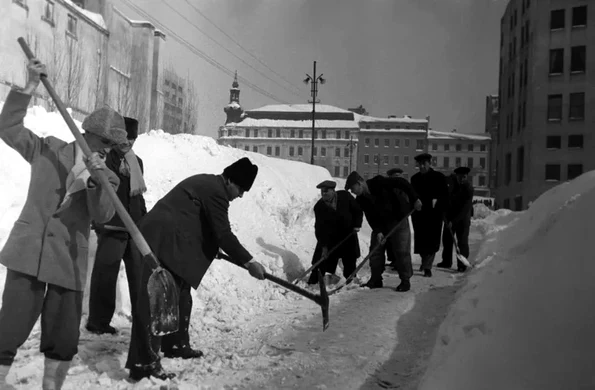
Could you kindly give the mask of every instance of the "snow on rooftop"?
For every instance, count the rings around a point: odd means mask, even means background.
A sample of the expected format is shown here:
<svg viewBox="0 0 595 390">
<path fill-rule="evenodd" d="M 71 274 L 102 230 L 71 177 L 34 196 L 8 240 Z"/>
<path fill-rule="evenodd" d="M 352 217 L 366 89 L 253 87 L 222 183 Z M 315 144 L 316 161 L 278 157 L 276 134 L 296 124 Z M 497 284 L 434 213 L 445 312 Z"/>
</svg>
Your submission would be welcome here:
<svg viewBox="0 0 595 390">
<path fill-rule="evenodd" d="M 595 388 L 595 375 L 592 363 L 595 359 L 595 313 L 592 309 L 595 305 L 595 263 L 593 259 L 593 238 L 595 234 L 595 171 L 591 171 L 569 182 L 558 185 L 540 196 L 525 212 L 498 210 L 486 218 L 484 229 L 488 234 L 477 256 L 477 270 L 472 271 L 440 329 L 430 363 L 419 387 L 420 390 L 501 389 L 535 389 L 546 390 Z"/>
<path fill-rule="evenodd" d="M 229 123 L 224 126 L 227 127 L 277 127 L 284 128 L 282 127 L 293 128 L 291 127 L 300 128 L 312 128 L 312 120 L 294 120 L 260 119 L 247 117 L 240 122 L 236 123 Z M 345 128 L 354 129 L 358 129 L 359 127 L 358 122 L 347 120 L 315 120 L 315 127 L 318 129 L 328 128 L 347 129 Z"/>
<path fill-rule="evenodd" d="M 430 130 L 428 136 L 429 139 L 452 139 L 467 140 L 488 141 L 492 138 L 486 135 L 466 133 L 450 132 L 442 132 Z"/>
<path fill-rule="evenodd" d="M 269 105 L 249 110 L 247 111 L 262 112 L 312 112 L 312 104 L 280 104 L 278 105 Z M 352 112 L 341 108 L 329 105 L 321 104 L 316 104 L 316 108 L 315 108 L 317 112 L 324 112 L 347 113 L 352 113 Z"/>
<path fill-rule="evenodd" d="M 427 119 L 413 118 L 409 116 L 385 118 L 369 116 L 366 116 L 358 114 L 353 115 L 356 116 L 356 120 L 360 122 L 369 123 L 383 122 L 392 123 L 414 123 L 423 124 L 427 123 Z"/>
<path fill-rule="evenodd" d="M 103 18 L 103 16 L 97 13 L 91 12 L 85 9 L 80 7 L 76 4 L 70 0 L 63 0 L 71 6 L 74 7 L 80 12 L 84 15 L 102 28 L 107 30 L 107 26 Z"/>
</svg>

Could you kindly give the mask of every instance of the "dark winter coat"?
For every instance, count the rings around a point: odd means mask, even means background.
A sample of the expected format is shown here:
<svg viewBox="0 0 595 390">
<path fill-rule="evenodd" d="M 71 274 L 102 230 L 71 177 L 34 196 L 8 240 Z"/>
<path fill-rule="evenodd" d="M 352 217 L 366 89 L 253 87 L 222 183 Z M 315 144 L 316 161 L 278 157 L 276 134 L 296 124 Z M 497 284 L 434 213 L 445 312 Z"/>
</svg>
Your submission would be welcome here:
<svg viewBox="0 0 595 390">
<path fill-rule="evenodd" d="M 113 150 L 106 156 L 106 166 L 118 176 L 120 183 L 117 191 L 117 195 L 134 222 L 138 222 L 147 212 L 145 200 L 142 194 L 130 196 L 130 176 L 122 175 L 119 169 L 122 159 L 117 151 Z M 124 232 L 105 230 L 105 226 L 126 227 L 117 212 L 112 219 L 104 225 L 94 225 L 96 232 L 103 234 L 110 234 L 116 236 L 120 236 L 125 239 L 129 238 L 128 234 Z M 137 156 L 141 171 L 144 175 L 144 167 L 142 159 Z"/>
<path fill-rule="evenodd" d="M 448 210 L 449 197 L 447 179 L 443 174 L 430 168 L 428 172 L 424 174 L 419 172 L 412 176 L 411 183 L 422 203 L 422 210 L 415 212 L 412 216 L 412 220 L 415 234 L 414 247 L 415 254 L 430 254 L 438 252 L 440 248 L 442 229 L 444 219 Z M 433 198 L 437 200 L 435 207 L 431 207 Z"/>
<path fill-rule="evenodd" d="M 115 209 L 111 200 L 101 186 L 90 187 L 72 194 L 69 200 L 62 204 L 66 193 L 66 180 L 75 163 L 75 143 L 67 143 L 55 137 L 40 137 L 25 127 L 23 122 L 31 96 L 13 90 L 8 95 L 0 116 L 0 138 L 10 147 L 19 153 L 31 166 L 31 179 L 25 204 L 0 254 L 0 263 L 11 270 L 36 277 L 39 281 L 82 292 L 86 284 L 88 261 L 88 244 L 91 220 L 104 224 L 114 216 Z M 105 171 L 107 177 L 115 190 L 118 186 L 118 178 L 111 171 Z"/>
<path fill-rule="evenodd" d="M 401 178 L 387 178 L 380 175 L 366 181 L 370 193 L 357 196 L 356 200 L 363 211 L 369 224 L 374 232 L 380 232 L 386 234 L 399 222 L 404 218 L 411 209 L 411 205 L 419 198 L 416 192 L 409 182 L 405 179 Z M 400 189 L 409 197 L 409 202 L 403 202 L 403 199 L 398 196 L 395 189 Z"/>
<path fill-rule="evenodd" d="M 240 243 L 231 229 L 228 213 L 230 203 L 229 196 L 222 176 L 207 174 L 200 174 L 189 177 L 178 184 L 158 202 L 139 222 L 139 228 L 158 259 L 172 272 L 196 289 L 207 271 L 220 248 L 239 264 L 246 264 L 252 257 Z"/>
<path fill-rule="evenodd" d="M 314 205 L 315 221 L 315 235 L 318 241 L 315 253 L 320 249 L 320 255 L 314 254 L 315 260 L 319 259 L 323 247 L 327 247 L 329 251 L 339 243 L 356 228 L 361 228 L 363 217 L 363 213 L 357 202 L 348 191 L 340 190 L 336 192 L 337 201 L 336 210 L 329 206 L 321 199 Z M 341 258 L 348 256 L 353 258 L 357 258 L 361 255 L 357 233 L 353 235 L 332 254 Z"/>
<path fill-rule="evenodd" d="M 473 186 L 469 183 L 459 184 L 456 178 L 451 178 L 452 181 L 450 186 L 449 197 L 449 208 L 447 212 L 446 220 L 456 224 L 460 223 L 469 224 L 473 213 L 473 195 L 474 191 Z"/>
</svg>

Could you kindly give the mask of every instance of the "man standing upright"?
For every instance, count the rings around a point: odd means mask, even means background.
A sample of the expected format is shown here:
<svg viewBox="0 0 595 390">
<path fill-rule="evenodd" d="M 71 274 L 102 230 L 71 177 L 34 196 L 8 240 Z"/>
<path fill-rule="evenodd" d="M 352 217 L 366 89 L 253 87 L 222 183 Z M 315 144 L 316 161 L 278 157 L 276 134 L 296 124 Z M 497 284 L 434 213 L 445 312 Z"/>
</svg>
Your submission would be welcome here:
<svg viewBox="0 0 595 390">
<path fill-rule="evenodd" d="M 356 200 L 365 214 L 367 220 L 372 229 L 372 233 L 370 245 L 370 252 L 379 244 L 380 248 L 370 257 L 371 278 L 363 286 L 371 289 L 383 287 L 383 275 L 387 254 L 390 261 L 397 269 L 401 282 L 396 291 L 404 292 L 410 290 L 410 279 L 413 273 L 412 269 L 410 248 L 411 244 L 411 235 L 407 215 L 411 209 L 408 205 L 403 205 L 393 189 L 398 188 L 402 189 L 413 203 L 416 209 L 421 209 L 421 203 L 411 185 L 405 180 L 401 178 L 394 178 L 390 179 L 382 176 L 378 176 L 366 181 L 354 170 L 347 178 L 345 188 L 350 190 L 357 196 Z M 396 231 L 390 236 L 386 237 L 389 232 L 396 227 Z"/>
<path fill-rule="evenodd" d="M 468 175 L 471 170 L 467 167 L 459 167 L 454 170 L 455 175 L 455 179 L 452 184 L 452 189 L 450 193 L 450 206 L 446 218 L 442 239 L 443 245 L 442 262 L 435 266 L 448 269 L 452 267 L 453 245 L 453 240 L 452 233 L 456 235 L 458 245 L 461 253 L 464 257 L 468 258 L 469 254 L 469 245 L 468 241 L 473 207 L 473 187 L 468 180 Z M 457 260 L 457 270 L 460 272 L 465 272 L 467 268 L 463 263 Z"/>
<path fill-rule="evenodd" d="M 127 275 L 132 313 L 135 309 L 141 263 L 138 251 L 132 251 L 133 242 L 120 217 L 116 214 L 107 224 L 93 224 L 98 237 L 98 244 L 91 278 L 89 304 L 89 314 L 86 329 L 93 333 L 100 334 L 116 334 L 116 329 L 110 325 L 116 306 L 116 289 L 121 260 L 123 259 Z M 117 192 L 119 198 L 134 222 L 138 222 L 147 212 L 143 194 L 147 189 L 143 178 L 144 170 L 142 160 L 133 152 L 132 148 L 138 136 L 138 120 L 131 118 L 125 117 L 127 141 L 113 149 L 107 156 L 106 164 L 109 169 L 116 173 L 120 181 L 120 185 Z"/>
<path fill-rule="evenodd" d="M 326 257 L 329 251 L 347 237 L 351 236 L 317 267 L 313 269 L 307 284 L 318 284 L 317 270 L 320 269 L 323 276 L 327 273 L 334 275 L 340 258 L 343 264 L 343 274 L 346 279 L 355 271 L 357 258 L 361 255 L 357 233 L 361 228 L 363 217 L 363 212 L 351 194 L 345 190 L 335 191 L 336 182 L 327 180 L 317 185 L 321 192 L 321 199 L 314 205 L 315 221 L 315 234 L 317 242 L 312 261 L 312 265 L 322 257 Z"/>
<path fill-rule="evenodd" d="M 412 176 L 411 180 L 411 184 L 420 198 L 423 205 L 420 211 L 416 212 L 412 216 L 415 237 L 414 242 L 414 253 L 421 255 L 421 264 L 420 271 L 423 271 L 425 277 L 432 277 L 431 269 L 433 264 L 436 252 L 440 250 L 440 245 L 443 222 L 448 208 L 448 187 L 446 178 L 443 174 L 432 169 L 431 164 L 432 156 L 426 152 L 416 156 L 415 159 L 419 167 L 419 172 Z"/>
</svg>

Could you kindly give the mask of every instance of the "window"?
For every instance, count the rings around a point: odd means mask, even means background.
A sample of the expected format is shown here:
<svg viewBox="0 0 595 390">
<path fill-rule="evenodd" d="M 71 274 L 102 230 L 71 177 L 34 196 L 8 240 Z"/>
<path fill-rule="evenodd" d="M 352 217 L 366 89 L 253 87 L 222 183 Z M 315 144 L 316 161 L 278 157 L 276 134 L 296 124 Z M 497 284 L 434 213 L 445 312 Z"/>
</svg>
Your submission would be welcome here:
<svg viewBox="0 0 595 390">
<path fill-rule="evenodd" d="M 275 156 L 280 156 L 280 148 L 281 147 L 277 146 L 275 148 Z"/>
<path fill-rule="evenodd" d="M 444 157 L 443 164 L 443 165 L 445 168 L 449 168 L 449 157 Z"/>
<path fill-rule="evenodd" d="M 505 157 L 505 183 L 506 185 L 510 184 L 511 180 L 512 172 L 512 155 L 511 153 L 507 153 Z"/>
<path fill-rule="evenodd" d="M 550 14 L 550 30 L 564 29 L 565 25 L 565 11 L 564 9 L 560 9 L 558 10 L 552 10 Z"/>
<path fill-rule="evenodd" d="M 558 74 L 562 74 L 564 70 L 564 51 L 563 47 L 558 49 L 551 49 L 549 55 L 549 74 L 552 75 Z"/>
<path fill-rule="evenodd" d="M 522 206 L 523 200 L 522 196 L 518 195 L 519 196 L 515 196 L 514 201 L 515 212 L 516 211 L 522 211 Z"/>
<path fill-rule="evenodd" d="M 546 148 L 549 149 L 560 149 L 561 147 L 561 136 L 547 136 L 546 141 Z"/>
<path fill-rule="evenodd" d="M 468 157 L 467 160 L 467 167 L 469 168 L 473 168 L 473 157 Z"/>
<path fill-rule="evenodd" d="M 374 140 L 374 146 L 377 147 L 379 146 L 379 140 L 380 139 L 376 138 Z"/>
<path fill-rule="evenodd" d="M 266 154 L 270 156 L 271 154 L 272 156 L 272 148 L 271 146 L 267 146 L 266 150 Z"/>
<path fill-rule="evenodd" d="M 432 157 L 431 164 L 433 166 L 437 166 L 437 157 Z"/>
<path fill-rule="evenodd" d="M 395 139 L 395 147 L 398 147 L 396 148 L 400 147 L 400 139 Z"/>
<path fill-rule="evenodd" d="M 304 134 L 303 130 L 299 130 L 299 138 L 303 138 Z"/>
<path fill-rule="evenodd" d="M 380 159 L 378 154 L 377 154 L 375 155 L 374 156 L 374 163 L 375 165 L 379 165 Z"/>
<path fill-rule="evenodd" d="M 303 156 L 303 147 L 298 147 L 298 156 Z"/>
<path fill-rule="evenodd" d="M 583 148 L 583 135 L 581 134 L 576 134 L 574 135 L 569 135 L 568 138 L 568 148 Z"/>
<path fill-rule="evenodd" d="M 365 145 L 366 147 L 370 146 L 370 140 L 369 138 L 365 138 Z"/>
<path fill-rule="evenodd" d="M 468 150 L 469 152 L 473 152 L 474 150 L 474 145 L 472 144 L 468 144 Z"/>
<path fill-rule="evenodd" d="M 581 164 L 568 164 L 567 169 L 567 180 L 572 180 L 581 175 L 582 175 L 583 171 L 583 165 Z"/>
<path fill-rule="evenodd" d="M 258 147 L 257 146 L 253 146 L 253 152 L 258 152 Z"/>
<path fill-rule="evenodd" d="M 317 156 L 318 152 L 318 148 L 316 147 L 314 147 L 313 151 L 313 155 L 316 156 Z"/>
<path fill-rule="evenodd" d="M 486 186 L 486 177 L 482 175 L 481 174 L 478 178 L 478 185 L 481 187 Z"/>
<path fill-rule="evenodd" d="M 504 199 L 503 204 L 503 208 L 506 209 L 510 209 L 510 199 L 506 198 L 508 199 Z"/>
<path fill-rule="evenodd" d="M 406 147 L 410 147 L 410 139 L 405 139 L 405 143 L 404 146 Z"/>
<path fill-rule="evenodd" d="M 384 165 L 388 165 L 389 163 L 389 157 L 388 155 L 384 155 L 383 158 L 383 163 Z"/>
<path fill-rule="evenodd" d="M 573 7 L 572 12 L 572 27 L 583 27 L 587 25 L 587 6 L 580 6 L 578 7 Z"/>
<path fill-rule="evenodd" d="M 517 156 L 516 171 L 517 169 L 516 176 L 517 182 L 522 182 L 524 178 L 524 147 L 519 147 L 517 150 Z"/>
<path fill-rule="evenodd" d="M 48 0 L 45 4 L 44 13 L 42 16 L 42 20 L 46 21 L 47 22 L 53 26 L 54 24 L 54 4 L 53 2 Z"/>
<path fill-rule="evenodd" d="M 321 147 L 321 156 L 324 157 L 326 156 L 326 149 L 325 147 Z"/>
<path fill-rule="evenodd" d="M 326 135 L 326 130 L 322 130 L 321 133 L 322 139 L 326 139 L 327 138 Z"/>
<path fill-rule="evenodd" d="M 289 156 L 294 156 L 294 152 L 295 150 L 293 146 L 290 146 L 289 149 Z"/>
<path fill-rule="evenodd" d="M 295 138 L 295 130 L 290 130 L 290 138 Z"/>
<path fill-rule="evenodd" d="M 390 139 L 384 139 L 384 147 L 390 147 Z"/>
<path fill-rule="evenodd" d="M 250 129 L 245 129 L 245 137 L 250 137 Z"/>
<path fill-rule="evenodd" d="M 67 31 L 71 36 L 76 38 L 77 34 L 77 20 L 73 15 L 69 14 L 68 13 Z"/>
<path fill-rule="evenodd" d="M 560 164 L 546 164 L 545 167 L 545 180 L 558 181 L 561 179 L 561 168 Z"/>
<path fill-rule="evenodd" d="M 456 157 L 455 160 L 455 167 L 460 167 L 461 165 L 461 157 Z"/>
<path fill-rule="evenodd" d="M 438 149 L 438 145 L 436 143 L 432 143 L 432 149 L 433 151 L 437 151 Z"/>
<path fill-rule="evenodd" d="M 560 121 L 562 118 L 562 94 L 556 94 L 554 95 L 549 95 L 548 100 L 547 119 L 550 121 Z"/>
<path fill-rule="evenodd" d="M 369 164 L 369 156 L 370 155 L 366 154 L 364 156 L 364 164 Z"/>
<path fill-rule="evenodd" d="M 457 152 L 458 151 L 462 151 L 462 145 L 460 144 L 456 144 L 455 148 Z"/>
<path fill-rule="evenodd" d="M 570 93 L 569 98 L 570 102 L 569 113 L 569 120 L 584 120 L 585 108 L 585 93 Z"/>
<path fill-rule="evenodd" d="M 259 134 L 259 130 L 257 129 L 253 129 L 254 137 L 257 138 Z"/>
<path fill-rule="evenodd" d="M 345 147 L 344 150 L 344 157 L 349 157 L 350 155 L 350 151 L 348 147 Z"/>
<path fill-rule="evenodd" d="M 571 49 L 571 64 L 570 69 L 571 73 L 581 73 L 586 71 L 586 46 L 572 46 Z"/>
<path fill-rule="evenodd" d="M 484 169 L 488 168 L 486 166 L 486 158 L 484 157 L 480 157 L 479 162 L 479 167 L 480 169 Z"/>
<path fill-rule="evenodd" d="M 314 130 L 314 138 L 317 139 L 318 139 L 318 130 Z"/>
<path fill-rule="evenodd" d="M 341 149 L 337 147 L 336 149 L 335 147 L 335 157 L 341 157 Z"/>
<path fill-rule="evenodd" d="M 266 135 L 270 138 L 274 137 L 273 136 L 273 131 L 272 129 L 268 129 L 268 135 Z"/>
<path fill-rule="evenodd" d="M 276 137 L 279 138 L 281 137 L 281 129 L 276 129 Z"/>
<path fill-rule="evenodd" d="M 251 150 L 250 149 L 250 147 L 248 146 L 244 146 L 244 150 L 247 151 Z"/>
<path fill-rule="evenodd" d="M 350 131 L 348 130 L 347 129 L 344 133 L 344 139 L 349 139 L 350 137 Z"/>
<path fill-rule="evenodd" d="M 486 144 L 480 144 L 480 150 L 481 152 L 485 152 L 487 148 L 486 149 Z"/>
<path fill-rule="evenodd" d="M 339 177 L 340 175 L 340 166 L 335 166 L 334 169 L 335 177 Z"/>
<path fill-rule="evenodd" d="M 404 165 L 409 165 L 409 156 L 404 156 Z"/>
<path fill-rule="evenodd" d="M 349 175 L 349 170 L 348 172 L 349 167 L 348 166 L 344 166 L 343 169 L 343 176 L 346 177 Z"/>
<path fill-rule="evenodd" d="M 424 148 L 424 140 L 416 140 L 416 150 L 423 150 Z"/>
<path fill-rule="evenodd" d="M 399 163 L 399 157 L 400 156 L 396 155 L 394 157 L 394 163 L 395 165 L 399 165 L 400 161 Z"/>
</svg>

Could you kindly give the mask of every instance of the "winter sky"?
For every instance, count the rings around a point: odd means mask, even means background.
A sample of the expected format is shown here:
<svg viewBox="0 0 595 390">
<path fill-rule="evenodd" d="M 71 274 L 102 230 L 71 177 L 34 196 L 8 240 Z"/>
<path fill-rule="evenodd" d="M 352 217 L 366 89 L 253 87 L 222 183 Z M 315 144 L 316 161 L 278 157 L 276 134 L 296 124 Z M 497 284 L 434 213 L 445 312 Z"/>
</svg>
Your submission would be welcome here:
<svg viewBox="0 0 595 390">
<path fill-rule="evenodd" d="M 430 126 L 436 130 L 449 131 L 456 127 L 461 132 L 484 132 L 485 95 L 497 93 L 500 19 L 506 6 L 506 0 L 167 0 L 123 0 L 118 7 L 135 19 L 148 19 L 162 26 L 167 34 L 166 57 L 181 73 L 189 73 L 195 80 L 200 102 L 198 130 L 200 134 L 216 137 L 217 128 L 225 122 L 223 107 L 228 101 L 232 77 L 185 48 L 172 36 L 171 31 L 214 60 L 283 102 L 306 103 L 311 89 L 302 82 L 307 73 L 312 74 L 312 62 L 317 60 L 317 74 L 323 73 L 328 82 L 320 87 L 319 97 L 323 103 L 346 108 L 362 105 L 374 116 L 385 117 L 390 114 L 420 117 L 431 116 Z M 242 107 L 249 109 L 279 102 L 252 89 L 240 80 Z M 208 21 L 203 15 L 241 45 L 242 49 Z"/>
</svg>

